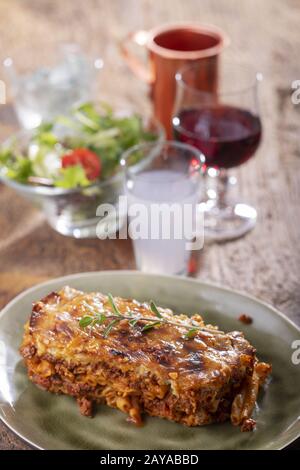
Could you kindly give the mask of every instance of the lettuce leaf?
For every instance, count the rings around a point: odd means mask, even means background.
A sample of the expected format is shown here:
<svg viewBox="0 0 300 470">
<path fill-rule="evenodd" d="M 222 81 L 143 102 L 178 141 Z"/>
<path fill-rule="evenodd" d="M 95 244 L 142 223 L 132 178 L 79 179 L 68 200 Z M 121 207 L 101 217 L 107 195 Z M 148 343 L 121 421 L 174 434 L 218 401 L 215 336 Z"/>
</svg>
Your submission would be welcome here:
<svg viewBox="0 0 300 470">
<path fill-rule="evenodd" d="M 0 169 L 3 174 L 7 177 L 21 183 L 26 183 L 29 176 L 33 174 L 32 162 L 27 158 L 21 155 L 14 155 L 10 149 L 4 149 L 0 154 Z"/>
<path fill-rule="evenodd" d="M 73 165 L 75 166 L 70 166 L 66 168 L 61 169 L 59 178 L 54 182 L 55 186 L 60 187 L 66 189 L 89 186 L 91 183 L 86 176 L 84 169 L 81 165 Z"/>
</svg>

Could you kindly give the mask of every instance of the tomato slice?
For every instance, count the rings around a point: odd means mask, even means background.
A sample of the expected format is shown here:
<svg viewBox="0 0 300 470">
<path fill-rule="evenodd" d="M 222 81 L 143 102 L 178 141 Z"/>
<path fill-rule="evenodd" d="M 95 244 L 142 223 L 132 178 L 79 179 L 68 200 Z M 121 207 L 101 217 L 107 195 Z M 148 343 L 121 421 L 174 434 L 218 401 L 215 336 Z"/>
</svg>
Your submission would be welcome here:
<svg viewBox="0 0 300 470">
<path fill-rule="evenodd" d="M 96 179 L 100 176 L 101 170 L 101 162 L 99 156 L 93 152 L 86 148 L 77 148 L 62 156 L 62 167 L 66 168 L 70 166 L 80 165 L 84 168 L 87 178 L 92 181 Z"/>
</svg>

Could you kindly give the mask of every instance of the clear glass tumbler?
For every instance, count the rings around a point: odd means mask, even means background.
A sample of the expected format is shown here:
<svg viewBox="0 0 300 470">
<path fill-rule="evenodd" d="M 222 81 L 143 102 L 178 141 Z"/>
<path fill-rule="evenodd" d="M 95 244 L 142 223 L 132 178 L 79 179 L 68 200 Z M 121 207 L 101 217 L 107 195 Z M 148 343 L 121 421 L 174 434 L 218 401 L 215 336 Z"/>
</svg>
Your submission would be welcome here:
<svg viewBox="0 0 300 470">
<path fill-rule="evenodd" d="M 171 141 L 158 143 L 141 144 L 130 149 L 124 153 L 121 163 L 125 170 L 125 192 L 127 198 L 129 221 L 129 235 L 133 240 L 133 244 L 137 268 L 146 272 L 183 275 L 187 273 L 188 263 L 192 249 L 197 249 L 200 245 L 195 240 L 195 235 L 199 235 L 199 228 L 196 219 L 197 205 L 200 195 L 204 157 L 197 149 L 189 145 Z"/>
<path fill-rule="evenodd" d="M 57 115 L 68 113 L 71 107 L 94 98 L 99 70 L 103 68 L 103 61 L 100 57 L 92 59 L 85 55 L 77 44 L 64 44 L 57 48 L 53 55 L 45 55 L 38 67 L 34 62 L 29 64 L 27 60 L 16 64 L 11 57 L 7 57 L 3 63 L 5 74 L 10 84 L 17 116 L 21 126 L 27 129 L 35 128 L 43 122 L 52 121 Z"/>
</svg>

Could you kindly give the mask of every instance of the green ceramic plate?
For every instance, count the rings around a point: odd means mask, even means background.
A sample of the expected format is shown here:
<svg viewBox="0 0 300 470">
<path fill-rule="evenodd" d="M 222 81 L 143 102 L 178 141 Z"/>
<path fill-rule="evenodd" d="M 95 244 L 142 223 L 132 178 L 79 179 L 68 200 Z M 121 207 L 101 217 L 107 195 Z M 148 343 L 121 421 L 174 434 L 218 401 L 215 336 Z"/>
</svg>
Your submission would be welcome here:
<svg viewBox="0 0 300 470">
<path fill-rule="evenodd" d="M 291 345 L 293 341 L 300 338 L 300 329 L 275 309 L 253 298 L 227 289 L 185 278 L 148 275 L 132 271 L 101 272 L 78 274 L 56 279 L 36 286 L 24 292 L 7 305 L 0 316 L 0 416 L 4 423 L 18 435 L 35 447 L 42 449 L 233 449 L 281 449 L 300 436 L 300 365 L 293 365 L 291 358 L 293 351 Z M 23 331 L 23 326 L 29 315 L 32 302 L 67 284 L 86 291 L 98 290 L 141 300 L 155 299 L 158 304 L 170 307 L 179 312 L 201 312 L 206 320 L 226 330 L 238 329 L 244 331 L 247 337 L 256 347 L 260 358 L 273 364 L 273 372 L 270 384 L 260 395 L 256 412 L 257 430 L 252 433 L 243 433 L 228 423 L 191 428 L 156 418 L 147 418 L 143 427 L 139 428 L 127 423 L 124 414 L 103 405 L 99 407 L 94 418 L 90 419 L 81 416 L 74 399 L 64 396 L 56 396 L 41 390 L 29 382 L 18 351 Z M 243 311 L 255 320 L 248 327 L 236 319 Z"/>
</svg>

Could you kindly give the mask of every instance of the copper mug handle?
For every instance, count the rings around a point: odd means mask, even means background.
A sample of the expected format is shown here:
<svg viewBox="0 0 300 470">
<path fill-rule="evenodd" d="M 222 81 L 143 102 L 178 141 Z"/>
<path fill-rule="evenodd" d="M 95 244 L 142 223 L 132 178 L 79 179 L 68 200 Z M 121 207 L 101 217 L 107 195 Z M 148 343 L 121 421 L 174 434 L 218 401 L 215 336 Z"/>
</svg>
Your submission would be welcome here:
<svg viewBox="0 0 300 470">
<path fill-rule="evenodd" d="M 130 51 L 129 46 L 131 42 L 139 46 L 144 47 L 146 46 L 148 40 L 149 34 L 146 30 L 138 30 L 138 31 L 130 33 L 127 36 L 120 44 L 120 49 L 123 56 L 127 64 L 136 76 L 145 82 L 150 85 L 154 83 L 154 76 L 150 69 L 145 65 Z"/>
</svg>

